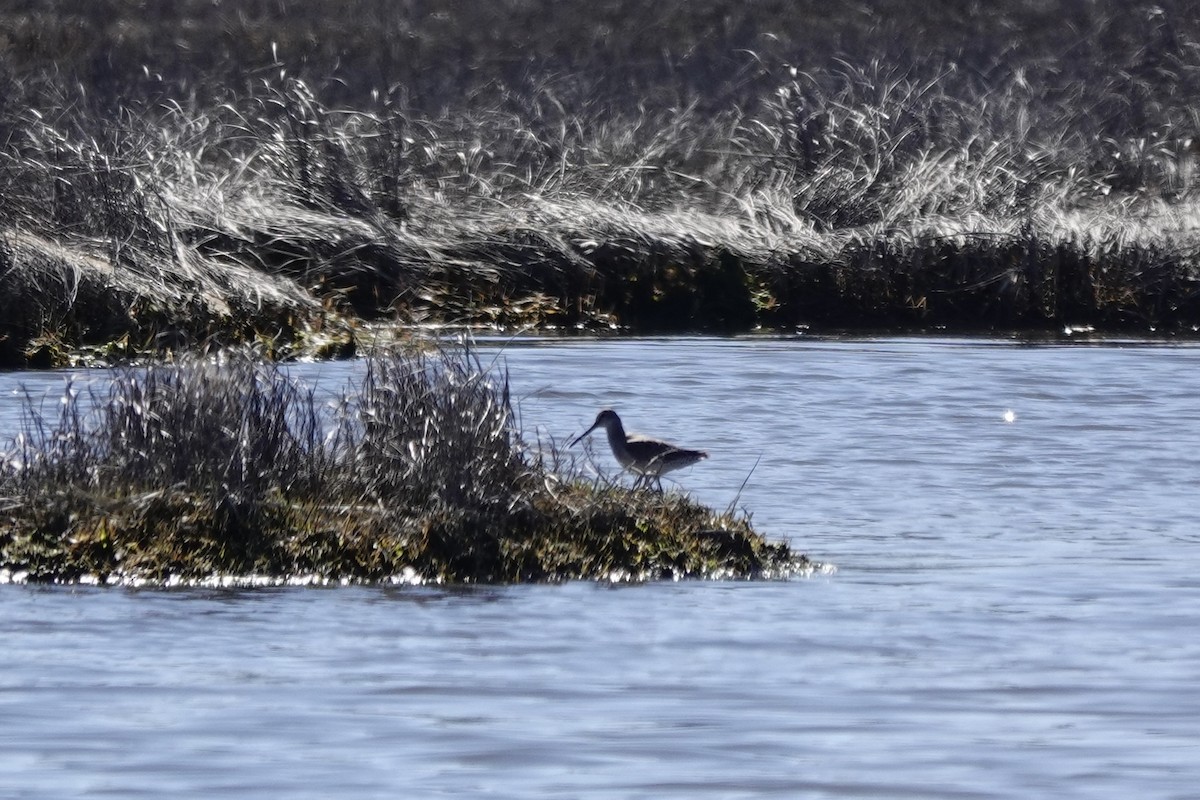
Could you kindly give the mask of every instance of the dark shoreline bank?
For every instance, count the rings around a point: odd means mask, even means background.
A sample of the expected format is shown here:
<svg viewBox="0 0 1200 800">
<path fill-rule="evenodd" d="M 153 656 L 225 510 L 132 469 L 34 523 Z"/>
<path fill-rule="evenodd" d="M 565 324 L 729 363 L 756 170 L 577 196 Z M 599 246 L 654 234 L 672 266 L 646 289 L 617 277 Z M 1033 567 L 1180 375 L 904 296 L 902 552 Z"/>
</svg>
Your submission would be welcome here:
<svg viewBox="0 0 1200 800">
<path fill-rule="evenodd" d="M 363 325 L 433 322 L 509 329 L 618 330 L 636 333 L 872 329 L 1051 333 L 1082 326 L 1107 334 L 1194 335 L 1200 326 L 1200 24 L 1185 4 L 1053 3 L 962 12 L 956 5 L 879 2 L 854 10 L 714 3 L 628 8 L 619 3 L 545 5 L 517 0 L 471 11 L 436 2 L 391 7 L 361 1 L 351 15 L 308 0 L 242 4 L 236 16 L 219 4 L 188 2 L 147 9 L 112 0 L 6 11 L 0 46 L 0 368 L 156 358 L 249 343 L 274 358 L 352 355 Z M 660 44 L 655 60 L 635 56 L 647 36 Z"/>
</svg>

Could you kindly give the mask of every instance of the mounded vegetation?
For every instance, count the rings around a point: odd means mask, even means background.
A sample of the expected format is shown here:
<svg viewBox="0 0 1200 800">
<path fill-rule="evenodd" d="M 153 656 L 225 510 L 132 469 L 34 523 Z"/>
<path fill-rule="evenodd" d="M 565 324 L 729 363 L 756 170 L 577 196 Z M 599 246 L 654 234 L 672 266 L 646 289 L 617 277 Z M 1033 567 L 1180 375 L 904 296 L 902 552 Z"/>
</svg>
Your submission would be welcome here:
<svg viewBox="0 0 1200 800">
<path fill-rule="evenodd" d="M 388 581 L 482 582 L 707 577 L 781 577 L 811 568 L 806 558 L 753 532 L 744 516 L 715 513 L 678 493 L 658 494 L 584 476 L 575 462 L 560 460 L 555 448 L 528 448 L 515 426 L 504 375 L 486 371 L 464 350 L 428 354 L 394 349 L 369 356 L 365 377 L 336 396 L 319 397 L 276 364 L 234 351 L 215 359 L 186 358 L 178 365 L 122 369 L 103 394 L 69 388 L 54 418 L 43 417 L 38 403 L 27 401 L 25 430 L 0 456 L 0 573 L 8 580 L 169 584 L 225 577 L 243 581 L 358 582 Z"/>
</svg>

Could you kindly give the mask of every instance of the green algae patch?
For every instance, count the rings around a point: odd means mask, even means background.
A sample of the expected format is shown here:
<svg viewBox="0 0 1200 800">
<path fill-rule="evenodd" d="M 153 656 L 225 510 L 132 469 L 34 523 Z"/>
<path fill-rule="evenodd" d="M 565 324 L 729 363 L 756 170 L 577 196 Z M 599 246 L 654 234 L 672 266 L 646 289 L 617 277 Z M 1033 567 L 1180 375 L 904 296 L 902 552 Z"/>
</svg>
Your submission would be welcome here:
<svg viewBox="0 0 1200 800">
<path fill-rule="evenodd" d="M 468 351 L 387 350 L 368 358 L 362 378 L 331 401 L 289 377 L 283 368 L 240 353 L 118 372 L 105 394 L 67 390 L 54 420 L 29 403 L 23 432 L 8 445 L 0 469 L 0 574 L 9 580 L 154 584 L 205 583 L 225 575 L 271 582 L 515 582 L 578 579 L 771 578 L 811 569 L 808 559 L 756 533 L 745 517 L 716 512 L 681 494 L 633 490 L 608 480 L 586 479 L 572 461 L 528 447 L 516 429 L 505 375 L 483 369 Z"/>
<path fill-rule="evenodd" d="M 547 532 L 526 531 L 524 535 L 505 540 L 505 559 L 516 571 L 512 578 L 541 580 L 562 577 L 592 577 L 646 579 L 713 577 L 780 577 L 810 567 L 805 556 L 794 556 L 786 544 L 771 542 L 753 531 L 746 519 L 717 513 L 679 493 L 661 494 L 645 490 L 633 490 L 588 482 L 578 482 L 534 499 L 533 518 L 545 514 L 558 518 L 560 523 Z"/>
</svg>

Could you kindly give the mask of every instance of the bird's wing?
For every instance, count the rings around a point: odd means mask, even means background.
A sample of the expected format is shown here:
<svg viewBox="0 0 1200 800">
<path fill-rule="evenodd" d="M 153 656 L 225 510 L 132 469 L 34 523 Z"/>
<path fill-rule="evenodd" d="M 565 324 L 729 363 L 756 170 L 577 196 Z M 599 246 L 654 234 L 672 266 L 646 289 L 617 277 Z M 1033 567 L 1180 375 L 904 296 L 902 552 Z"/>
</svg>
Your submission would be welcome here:
<svg viewBox="0 0 1200 800">
<path fill-rule="evenodd" d="M 678 449 L 676 446 L 664 441 L 639 434 L 627 434 L 627 441 L 631 443 L 642 443 L 659 446 L 671 449 Z"/>
</svg>

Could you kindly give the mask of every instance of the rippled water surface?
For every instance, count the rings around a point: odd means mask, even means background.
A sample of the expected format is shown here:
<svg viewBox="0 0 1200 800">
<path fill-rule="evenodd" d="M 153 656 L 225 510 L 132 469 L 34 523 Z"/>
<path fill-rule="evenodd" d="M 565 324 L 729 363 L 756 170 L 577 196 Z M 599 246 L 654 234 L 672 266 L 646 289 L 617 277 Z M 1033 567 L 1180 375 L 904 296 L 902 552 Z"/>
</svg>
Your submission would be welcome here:
<svg viewBox="0 0 1200 800">
<path fill-rule="evenodd" d="M 563 441 L 587 428 L 600 406 L 615 407 L 631 428 L 708 450 L 712 459 L 672 477 L 704 502 L 745 507 L 759 529 L 839 568 L 835 574 L 781 583 L 580 584 L 445 591 L 427 589 L 142 590 L 0 586 L 0 797 L 562 797 L 1195 798 L 1200 790 L 1200 422 L 1200 347 L 1163 345 L 1033 346 L 986 340 L 798 339 L 521 342 L 483 351 L 506 362 L 526 432 Z M 62 393 L 62 374 L 0 375 L 0 432 L 16 430 L 20 382 L 34 395 Z M 339 387 L 360 364 L 297 366 L 297 375 Z M 613 468 L 602 438 L 591 449 L 598 468 Z"/>
</svg>

